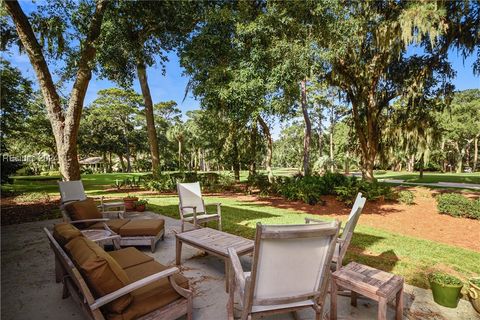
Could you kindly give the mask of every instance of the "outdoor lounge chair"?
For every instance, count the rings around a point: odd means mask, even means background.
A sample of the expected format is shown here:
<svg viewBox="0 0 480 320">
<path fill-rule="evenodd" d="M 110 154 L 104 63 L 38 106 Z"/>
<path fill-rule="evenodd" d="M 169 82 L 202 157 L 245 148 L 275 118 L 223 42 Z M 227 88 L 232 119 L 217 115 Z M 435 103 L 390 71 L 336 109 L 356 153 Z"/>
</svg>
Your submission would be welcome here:
<svg viewBox="0 0 480 320">
<path fill-rule="evenodd" d="M 74 201 L 78 201 L 87 199 L 83 184 L 81 180 L 74 181 L 59 181 L 58 183 L 60 191 L 62 205 Z M 102 212 L 106 212 L 112 209 L 116 208 L 120 211 L 124 213 L 125 211 L 125 206 L 123 202 L 104 202 L 104 198 L 103 195 L 100 199 L 100 205 L 98 206 Z"/>
<path fill-rule="evenodd" d="M 330 265 L 339 231 L 339 221 L 321 224 L 287 225 L 274 225 L 268 226 L 257 224 L 252 269 L 251 273 L 244 272 L 237 254 L 233 248 L 228 249 L 232 268 L 229 280 L 229 301 L 227 307 L 229 319 L 233 319 L 235 288 L 239 291 L 242 310 L 240 319 L 244 320 L 251 319 L 253 316 L 292 312 L 306 308 L 313 308 L 317 320 L 322 318 L 325 297 L 328 289 L 330 273 Z"/>
<path fill-rule="evenodd" d="M 332 270 L 338 270 L 342 267 L 344 258 L 347 250 L 352 238 L 353 234 L 361 213 L 365 205 L 366 199 L 361 193 L 358 193 L 357 196 L 342 232 L 341 236 L 337 239 L 337 243 L 333 259 Z M 324 221 L 310 218 L 306 218 L 306 223 L 312 223 L 310 222 L 321 223 L 327 223 Z"/>
<path fill-rule="evenodd" d="M 179 197 L 179 210 L 181 221 L 181 231 L 184 231 L 185 222 L 191 222 L 196 228 L 202 223 L 206 223 L 210 221 L 218 221 L 218 230 L 222 230 L 221 219 L 221 203 L 212 203 L 207 205 L 216 205 L 216 214 L 208 214 L 206 211 L 206 206 L 203 199 L 199 182 L 193 183 L 177 183 L 177 189 Z"/>
<path fill-rule="evenodd" d="M 135 319 L 150 320 L 172 320 L 186 315 L 188 320 L 192 320 L 192 300 L 193 296 L 188 279 L 181 275 L 178 268 L 165 266 L 159 263 L 149 256 L 132 247 L 106 253 L 100 246 L 83 236 L 78 229 L 71 226 L 67 229 L 64 224 L 54 228 L 53 236 L 48 230 L 44 228 L 55 256 L 55 270 L 57 282 L 63 281 L 63 298 L 70 296 L 79 304 L 87 317 L 96 320 L 131 320 Z"/>
<path fill-rule="evenodd" d="M 100 212 L 95 204 L 93 199 L 89 198 L 79 201 L 72 201 L 60 206 L 63 217 L 65 221 L 75 225 L 83 229 L 106 229 L 115 234 L 120 235 L 119 246 L 143 246 L 147 245 L 151 247 L 151 251 L 154 252 L 158 241 L 164 239 L 165 225 L 164 219 L 123 219 L 120 212 L 116 211 L 119 215 L 114 219 L 104 218 L 105 212 Z"/>
</svg>

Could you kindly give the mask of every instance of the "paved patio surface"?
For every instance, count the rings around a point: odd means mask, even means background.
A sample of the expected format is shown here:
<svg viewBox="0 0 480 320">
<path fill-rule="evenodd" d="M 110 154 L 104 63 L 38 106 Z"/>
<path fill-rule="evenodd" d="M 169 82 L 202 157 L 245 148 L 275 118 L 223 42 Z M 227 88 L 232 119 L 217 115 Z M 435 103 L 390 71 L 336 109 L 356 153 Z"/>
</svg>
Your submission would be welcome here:
<svg viewBox="0 0 480 320">
<path fill-rule="evenodd" d="M 42 227 L 49 227 L 61 220 L 49 220 L 1 227 L 1 318 L 6 320 L 15 319 L 85 319 L 79 307 L 75 305 L 71 298 L 61 300 L 62 285 L 54 282 L 54 259 Z M 209 320 L 226 319 L 226 310 L 227 296 L 224 285 L 224 263 L 218 258 L 204 254 L 200 251 L 184 244 L 182 252 L 182 270 L 185 276 L 189 277 L 195 293 L 193 318 L 197 320 Z M 429 319 L 444 320 L 457 319 L 461 320 L 480 319 L 467 301 L 460 301 L 459 307 L 455 309 L 444 308 L 433 303 L 430 291 L 406 285 L 405 297 L 404 319 Z M 156 252 L 151 254 L 148 247 L 141 248 L 145 253 L 150 255 L 163 264 L 174 265 L 175 257 L 175 243 L 174 230 L 179 231 L 181 226 L 178 220 L 166 217 L 166 239 L 158 243 Z M 375 302 L 360 298 L 357 308 L 351 307 L 347 297 L 339 297 L 338 319 L 376 319 L 377 306 Z M 300 319 L 313 319 L 313 312 L 306 310 L 300 313 Z M 160 216 L 153 213 L 146 213 L 132 218 L 159 218 Z M 241 257 L 245 270 L 250 267 L 251 257 Z M 294 319 L 289 313 L 285 315 L 270 317 L 264 319 Z M 389 306 L 388 315 L 389 319 L 394 319 L 394 306 Z"/>
</svg>

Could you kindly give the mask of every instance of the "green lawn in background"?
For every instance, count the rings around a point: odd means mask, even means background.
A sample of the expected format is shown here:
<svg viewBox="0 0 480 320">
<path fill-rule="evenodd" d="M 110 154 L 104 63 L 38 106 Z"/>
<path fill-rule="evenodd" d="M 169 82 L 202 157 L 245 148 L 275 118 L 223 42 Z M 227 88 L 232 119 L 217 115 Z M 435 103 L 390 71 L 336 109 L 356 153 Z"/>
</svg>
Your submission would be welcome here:
<svg viewBox="0 0 480 320">
<path fill-rule="evenodd" d="M 59 195 L 59 191 L 57 181 L 61 180 L 60 176 L 14 176 L 14 184 L 2 184 L 2 191 L 10 191 L 18 193 L 45 192 L 51 195 Z M 106 174 L 88 174 L 82 175 L 82 179 L 85 190 L 90 194 L 102 193 L 104 189 L 112 188 L 116 179 L 121 181 L 127 178 L 137 177 L 148 174 L 146 173 L 108 173 Z"/>
<path fill-rule="evenodd" d="M 374 228 L 358 225 L 349 250 L 347 254 L 346 262 L 354 260 L 383 270 L 404 276 L 407 282 L 413 285 L 428 288 L 426 275 L 433 268 L 446 269 L 452 269 L 460 275 L 466 278 L 475 275 L 480 275 L 480 268 L 478 264 L 480 260 L 480 253 L 431 241 L 400 235 Z M 260 204 L 219 197 L 208 197 L 205 202 L 222 202 L 222 223 L 224 231 L 253 239 L 256 223 L 260 222 L 266 224 L 295 224 L 304 223 L 305 217 L 319 217 L 292 210 L 276 208 Z M 149 209 L 160 214 L 178 219 L 178 199 L 174 196 L 158 196 L 149 198 Z"/>
</svg>

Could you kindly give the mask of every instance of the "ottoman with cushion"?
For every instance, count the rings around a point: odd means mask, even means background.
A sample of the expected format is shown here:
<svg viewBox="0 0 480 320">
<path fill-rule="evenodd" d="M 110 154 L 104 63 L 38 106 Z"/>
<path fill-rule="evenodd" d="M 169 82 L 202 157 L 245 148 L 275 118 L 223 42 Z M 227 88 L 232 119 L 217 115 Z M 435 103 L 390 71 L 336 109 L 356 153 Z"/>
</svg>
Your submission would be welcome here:
<svg viewBox="0 0 480 320">
<path fill-rule="evenodd" d="M 102 214 L 98 209 L 93 199 L 88 198 L 85 200 L 72 202 L 63 206 L 62 210 L 65 220 L 82 228 L 95 229 L 107 229 L 121 236 L 120 242 L 120 246 L 142 246 L 147 245 L 151 247 L 151 251 L 155 252 L 156 243 L 160 240 L 164 238 L 164 230 L 165 228 L 163 219 L 107 219 L 103 218 Z"/>
<path fill-rule="evenodd" d="M 126 248 L 107 253 L 98 245 L 81 234 L 78 229 L 68 224 L 55 225 L 53 237 L 48 230 L 44 228 L 55 254 L 56 266 L 61 269 L 55 274 L 63 274 L 61 278 L 64 283 L 64 297 L 71 295 L 82 305 L 90 319 L 106 319 L 121 320 L 144 319 L 175 319 L 187 314 L 187 319 L 191 319 L 192 305 L 192 293 L 189 289 L 188 279 L 181 275 L 178 269 L 166 267 L 133 247 Z"/>
</svg>

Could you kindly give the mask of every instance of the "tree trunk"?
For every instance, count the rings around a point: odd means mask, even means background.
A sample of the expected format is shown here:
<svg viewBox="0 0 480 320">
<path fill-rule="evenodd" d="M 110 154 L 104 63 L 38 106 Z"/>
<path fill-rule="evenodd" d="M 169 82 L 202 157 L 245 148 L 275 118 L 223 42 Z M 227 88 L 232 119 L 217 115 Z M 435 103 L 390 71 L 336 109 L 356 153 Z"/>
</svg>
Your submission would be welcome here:
<svg viewBox="0 0 480 320">
<path fill-rule="evenodd" d="M 349 151 L 347 149 L 345 157 L 345 165 L 344 172 L 345 170 L 345 175 L 349 175 L 350 161 Z"/>
<path fill-rule="evenodd" d="M 117 155 L 119 159 L 120 164 L 122 169 L 122 172 L 126 172 L 126 168 L 125 163 L 123 157 L 123 155 L 119 153 Z"/>
<path fill-rule="evenodd" d="M 155 175 L 159 174 L 159 153 L 158 142 L 154 119 L 153 104 L 148 82 L 145 63 L 141 62 L 137 62 L 137 73 L 139 80 L 144 101 L 145 107 L 146 124 L 147 128 L 148 140 L 150 148 L 151 157 L 152 165 L 152 173 Z"/>
<path fill-rule="evenodd" d="M 420 168 L 419 177 L 420 179 L 423 178 L 424 174 L 424 153 L 422 153 L 419 161 L 419 170 Z"/>
<path fill-rule="evenodd" d="M 478 138 L 479 136 L 477 135 L 474 140 L 474 154 L 473 165 L 472 172 L 476 172 L 477 165 L 478 161 Z"/>
<path fill-rule="evenodd" d="M 87 37 L 81 44 L 82 50 L 77 64 L 78 69 L 68 103 L 68 109 L 64 112 L 47 64 L 43 55 L 42 49 L 37 40 L 28 20 L 17 1 L 5 1 L 5 5 L 13 20 L 20 40 L 29 58 L 37 78 L 47 110 L 48 117 L 51 124 L 56 144 L 60 171 L 65 181 L 80 180 L 80 169 L 78 161 L 77 142 L 78 132 L 83 104 L 85 96 L 91 76 L 91 64 L 96 52 L 94 43 L 100 34 L 102 20 L 108 2 L 101 0 L 97 2 L 95 11 L 90 21 Z"/>
<path fill-rule="evenodd" d="M 233 167 L 235 183 L 240 181 L 240 170 L 239 153 L 238 148 L 237 139 L 234 139 L 233 144 Z"/>
<path fill-rule="evenodd" d="M 252 120 L 252 125 L 250 137 L 250 159 L 249 172 L 249 176 L 252 176 L 256 174 L 256 160 L 257 140 L 258 134 L 257 119 Z"/>
<path fill-rule="evenodd" d="M 455 143 L 455 144 L 457 152 L 456 170 L 456 173 L 462 173 L 463 165 L 463 156 L 465 151 L 464 149 L 460 149 L 458 142 Z"/>
<path fill-rule="evenodd" d="M 272 183 L 274 178 L 273 176 L 272 165 L 271 167 L 273 152 L 273 143 L 271 133 L 268 125 L 263 119 L 260 115 L 257 118 L 262 129 L 266 137 L 267 141 L 267 147 L 266 164 L 266 168 L 268 175 L 268 179 L 270 183 Z"/>
<path fill-rule="evenodd" d="M 180 172 L 182 169 L 182 163 L 181 159 L 182 155 L 182 141 L 180 140 L 178 140 L 178 164 Z"/>
<path fill-rule="evenodd" d="M 310 175 L 310 153 L 311 131 L 311 123 L 308 112 L 307 97 L 307 85 L 306 79 L 301 81 L 301 106 L 305 124 L 304 140 L 303 157 L 303 175 L 306 176 Z"/>
</svg>

